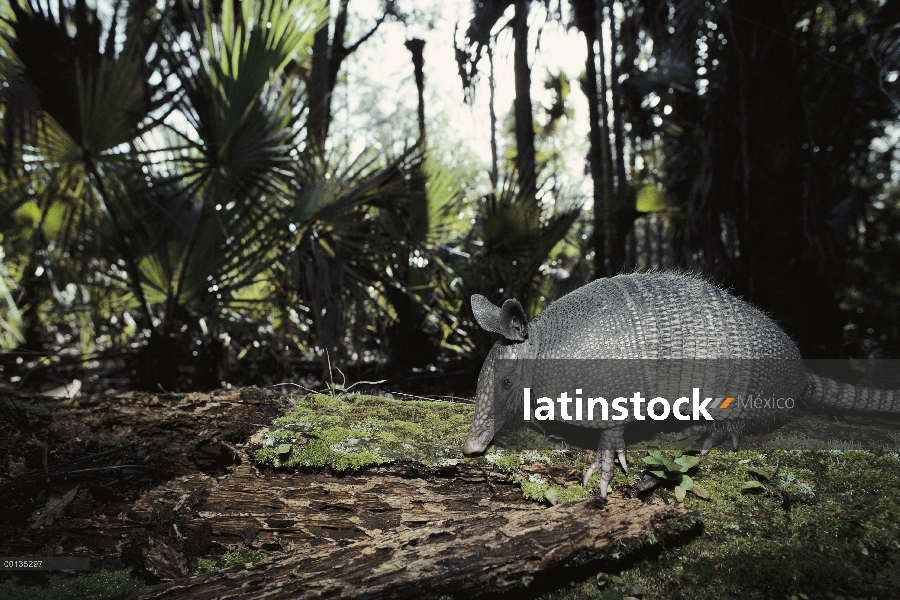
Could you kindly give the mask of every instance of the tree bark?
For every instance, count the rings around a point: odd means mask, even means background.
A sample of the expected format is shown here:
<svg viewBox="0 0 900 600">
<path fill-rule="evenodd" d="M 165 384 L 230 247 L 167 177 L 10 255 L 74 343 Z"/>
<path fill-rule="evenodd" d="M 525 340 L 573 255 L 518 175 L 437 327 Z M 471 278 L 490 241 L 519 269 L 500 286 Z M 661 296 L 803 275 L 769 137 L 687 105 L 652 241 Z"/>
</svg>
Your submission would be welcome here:
<svg viewBox="0 0 900 600">
<path fill-rule="evenodd" d="M 327 135 L 330 118 L 330 100 L 331 94 L 328 86 L 331 42 L 330 37 L 329 25 L 327 21 L 316 33 L 313 42 L 310 77 L 308 83 L 309 108 L 308 129 L 308 150 L 318 153 L 324 149 L 324 141 Z"/>
<path fill-rule="evenodd" d="M 484 474 L 467 467 L 457 471 L 461 480 L 431 483 L 408 474 L 391 475 L 401 466 L 339 478 L 309 475 L 261 478 L 246 467 L 222 483 L 203 476 L 171 483 L 137 504 L 130 518 L 160 526 L 159 514 L 198 513 L 211 526 L 212 538 L 252 539 L 286 551 L 284 555 L 252 566 L 231 568 L 218 573 L 160 584 L 132 595 L 134 599 L 166 598 L 217 599 L 249 597 L 284 598 L 397 598 L 471 595 L 485 590 L 511 590 L 544 571 L 617 552 L 624 555 L 651 540 L 663 540 L 694 527 L 697 518 L 681 507 L 614 498 L 603 506 L 589 499 L 549 508 L 517 502 L 514 493 L 479 499 Z M 162 564 L 169 564 L 178 544 L 158 538 L 149 540 L 147 554 Z M 151 551 L 169 545 L 171 551 Z"/>
</svg>

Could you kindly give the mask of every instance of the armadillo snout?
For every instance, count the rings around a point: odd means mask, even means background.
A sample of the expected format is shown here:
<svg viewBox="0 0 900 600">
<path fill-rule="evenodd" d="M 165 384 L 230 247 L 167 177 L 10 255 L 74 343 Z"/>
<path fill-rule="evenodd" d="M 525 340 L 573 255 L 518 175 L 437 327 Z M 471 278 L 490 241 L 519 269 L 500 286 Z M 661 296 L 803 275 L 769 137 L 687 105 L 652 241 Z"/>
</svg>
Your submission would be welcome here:
<svg viewBox="0 0 900 600">
<path fill-rule="evenodd" d="M 493 433 L 489 431 L 482 432 L 480 435 L 471 430 L 463 446 L 463 453 L 467 455 L 476 454 L 484 452 L 493 438 Z"/>
<path fill-rule="evenodd" d="M 475 454 L 480 453 L 484 451 L 485 447 L 480 444 L 477 440 L 472 438 L 468 438 L 465 442 L 463 448 L 463 453 L 467 455 Z"/>
</svg>

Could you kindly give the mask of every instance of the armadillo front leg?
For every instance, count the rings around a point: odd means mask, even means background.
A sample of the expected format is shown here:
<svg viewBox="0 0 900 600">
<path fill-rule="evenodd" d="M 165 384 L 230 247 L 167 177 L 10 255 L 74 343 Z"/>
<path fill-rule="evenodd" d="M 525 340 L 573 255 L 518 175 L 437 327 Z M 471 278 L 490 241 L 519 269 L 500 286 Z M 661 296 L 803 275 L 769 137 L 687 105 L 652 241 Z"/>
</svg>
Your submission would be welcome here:
<svg viewBox="0 0 900 600">
<path fill-rule="evenodd" d="M 614 475 L 614 452 L 618 457 L 622 468 L 627 474 L 628 470 L 625 452 L 624 435 L 624 426 L 602 429 L 595 459 L 585 474 L 583 483 L 586 488 L 590 477 L 599 470 L 601 474 L 600 491 L 601 497 L 606 498 L 608 486 Z"/>
</svg>

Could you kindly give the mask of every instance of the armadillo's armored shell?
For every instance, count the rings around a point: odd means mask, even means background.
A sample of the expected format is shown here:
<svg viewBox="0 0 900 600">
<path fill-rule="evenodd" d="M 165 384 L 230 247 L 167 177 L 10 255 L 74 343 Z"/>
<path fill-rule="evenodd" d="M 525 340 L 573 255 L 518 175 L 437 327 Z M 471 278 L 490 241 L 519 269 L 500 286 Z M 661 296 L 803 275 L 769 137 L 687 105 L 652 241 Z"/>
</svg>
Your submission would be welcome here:
<svg viewBox="0 0 900 600">
<path fill-rule="evenodd" d="M 761 358 L 800 359 L 799 351 L 791 339 L 765 314 L 701 278 L 672 273 L 626 274 L 597 280 L 570 293 L 553 303 L 533 320 L 530 328 L 542 331 L 538 358 L 679 358 L 692 359 Z"/>
<path fill-rule="evenodd" d="M 540 333 L 540 345 L 533 368 L 535 392 L 552 397 L 562 390 L 582 387 L 588 393 L 612 398 L 640 392 L 648 399 L 658 396 L 671 400 L 690 395 L 694 386 L 709 396 L 754 395 L 799 398 L 808 384 L 796 345 L 767 315 L 704 280 L 674 273 L 625 274 L 595 281 L 559 299 L 532 321 L 531 329 Z M 729 410 L 718 411 L 715 418 L 728 420 L 769 418 L 772 412 L 748 407 L 747 403 L 735 402 Z M 574 422 L 578 425 L 603 428 L 630 422 L 631 418 L 615 423 L 594 418 Z"/>
</svg>

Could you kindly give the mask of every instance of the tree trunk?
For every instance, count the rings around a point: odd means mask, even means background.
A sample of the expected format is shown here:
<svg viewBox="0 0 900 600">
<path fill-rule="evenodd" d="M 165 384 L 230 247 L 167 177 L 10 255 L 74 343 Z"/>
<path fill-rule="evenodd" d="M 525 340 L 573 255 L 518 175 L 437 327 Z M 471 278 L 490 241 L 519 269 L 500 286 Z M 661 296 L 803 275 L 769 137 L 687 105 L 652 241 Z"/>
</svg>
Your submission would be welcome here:
<svg viewBox="0 0 900 600">
<path fill-rule="evenodd" d="M 495 99 L 496 83 L 494 75 L 494 67 L 493 50 L 489 42 L 487 46 L 487 51 L 489 62 L 489 104 L 490 122 L 491 168 L 490 177 L 493 191 L 497 189 L 499 178 L 498 152 L 496 131 L 497 120 L 495 104 Z"/>
<path fill-rule="evenodd" d="M 593 15 L 598 44 L 598 56 L 600 68 L 598 74 L 600 83 L 599 90 L 599 116 L 601 172 L 603 197 L 600 209 L 601 226 L 604 245 L 604 260 L 601 271 L 597 276 L 606 276 L 613 275 L 609 260 L 610 256 L 611 229 L 613 213 L 613 177 L 611 157 L 610 132 L 608 122 L 609 111 L 604 30 L 604 13 L 602 0 L 594 0 Z"/>
<path fill-rule="evenodd" d="M 381 598 L 468 597 L 484 590 L 513 591 L 545 571 L 615 553 L 628 554 L 649 541 L 660 541 L 691 529 L 695 518 L 681 507 L 643 504 L 635 500 L 612 499 L 606 507 L 595 507 L 590 499 L 550 508 L 534 507 L 511 508 L 492 500 L 481 507 L 477 498 L 458 493 L 469 487 L 462 481 L 441 496 L 423 482 L 395 477 L 378 477 L 375 473 L 345 478 L 345 482 L 312 481 L 310 476 L 263 481 L 251 476 L 244 486 L 203 482 L 208 499 L 198 507 L 213 525 L 213 530 L 233 529 L 232 537 L 269 537 L 274 547 L 293 547 L 286 556 L 256 564 L 157 585 L 131 595 L 134 600 L 156 598 L 222 599 L 247 597 L 286 598 Z M 180 498 L 198 496 L 195 486 L 173 486 L 164 505 L 171 509 Z M 148 505 L 131 513 L 137 518 L 154 519 L 160 508 Z M 246 521 L 248 532 L 234 527 Z M 269 518 L 258 518 L 267 511 Z"/>
<path fill-rule="evenodd" d="M 515 120 L 517 151 L 516 156 L 516 165 L 521 190 L 532 197 L 536 196 L 536 180 L 535 149 L 532 106 L 530 89 L 531 85 L 530 68 L 528 62 L 528 18 L 529 0 L 516 0 L 513 32 L 515 44 L 514 55 L 515 90 Z"/>
<path fill-rule="evenodd" d="M 328 75 L 330 59 L 331 40 L 329 34 L 329 24 L 327 21 L 315 34 L 312 51 L 311 70 L 308 84 L 309 108 L 308 131 L 308 149 L 319 154 L 324 148 L 324 141 L 327 135 L 330 118 L 330 107 L 331 91 L 328 86 Z"/>
<path fill-rule="evenodd" d="M 589 117 L 590 121 L 588 161 L 593 184 L 593 219 L 594 231 L 593 238 L 594 260 L 594 278 L 602 277 L 605 273 L 605 243 L 603 209 L 604 198 L 602 176 L 602 165 L 600 151 L 602 136 L 599 119 L 596 61 L 596 53 L 594 49 L 595 36 L 588 30 L 585 34 L 587 45 L 587 56 L 585 68 L 585 93 L 588 99 Z"/>
<path fill-rule="evenodd" d="M 594 262 L 594 278 L 599 278 L 607 275 L 606 253 L 608 217 L 608 204 L 611 198 L 611 187 L 609 161 L 609 139 L 606 118 L 608 111 L 606 99 L 605 53 L 603 45 L 602 19 L 599 7 L 596 2 L 592 2 L 591 19 L 585 23 L 585 32 L 588 54 L 586 62 L 586 87 L 585 92 L 589 101 L 590 135 L 589 163 L 594 186 L 594 196 L 593 218 L 594 230 L 593 247 L 595 255 Z M 600 82 L 598 87 L 597 53 L 594 48 L 594 42 L 599 42 Z"/>
<path fill-rule="evenodd" d="M 615 0 L 607 0 L 611 44 L 610 71 L 610 87 L 612 103 L 613 129 L 615 148 L 615 183 L 612 220 L 610 231 L 609 262 L 609 275 L 615 275 L 625 270 L 625 249 L 626 237 L 633 224 L 636 214 L 630 192 L 625 168 L 623 112 L 621 105 L 621 88 L 619 83 L 618 50 L 618 37 L 616 17 L 614 12 Z"/>
<path fill-rule="evenodd" d="M 748 0 L 740 0 L 723 14 L 730 40 L 726 50 L 730 73 L 735 83 L 716 109 L 728 127 L 717 136 L 717 151 L 733 146 L 728 167 L 717 171 L 723 179 L 716 187 L 735 200 L 739 226 L 740 269 L 736 271 L 733 283 L 739 292 L 779 321 L 807 358 L 836 356 L 845 317 L 841 314 L 828 273 L 833 264 L 828 258 L 833 249 L 822 206 L 830 204 L 818 182 L 823 178 L 817 167 L 821 159 L 810 150 L 816 145 L 809 128 L 809 105 L 800 82 L 803 67 L 790 42 L 793 25 L 787 3 L 775 3 L 775 10 Z"/>
<path fill-rule="evenodd" d="M 308 87 L 310 109 L 308 131 L 308 146 L 311 150 L 321 152 L 328 135 L 332 115 L 331 106 L 332 94 L 337 82 L 337 78 L 344 59 L 357 50 L 359 46 L 373 35 L 388 16 L 388 11 L 381 15 L 372 28 L 354 43 L 348 46 L 344 42 L 348 22 L 349 0 L 340 0 L 332 34 L 328 22 L 315 34 L 312 51 L 312 63 Z"/>
<path fill-rule="evenodd" d="M 405 46 L 411 53 L 414 66 L 414 76 L 417 89 L 418 107 L 419 144 L 424 148 L 426 139 L 425 118 L 424 81 L 424 59 L 423 52 L 425 41 L 418 38 L 405 41 Z"/>
</svg>

